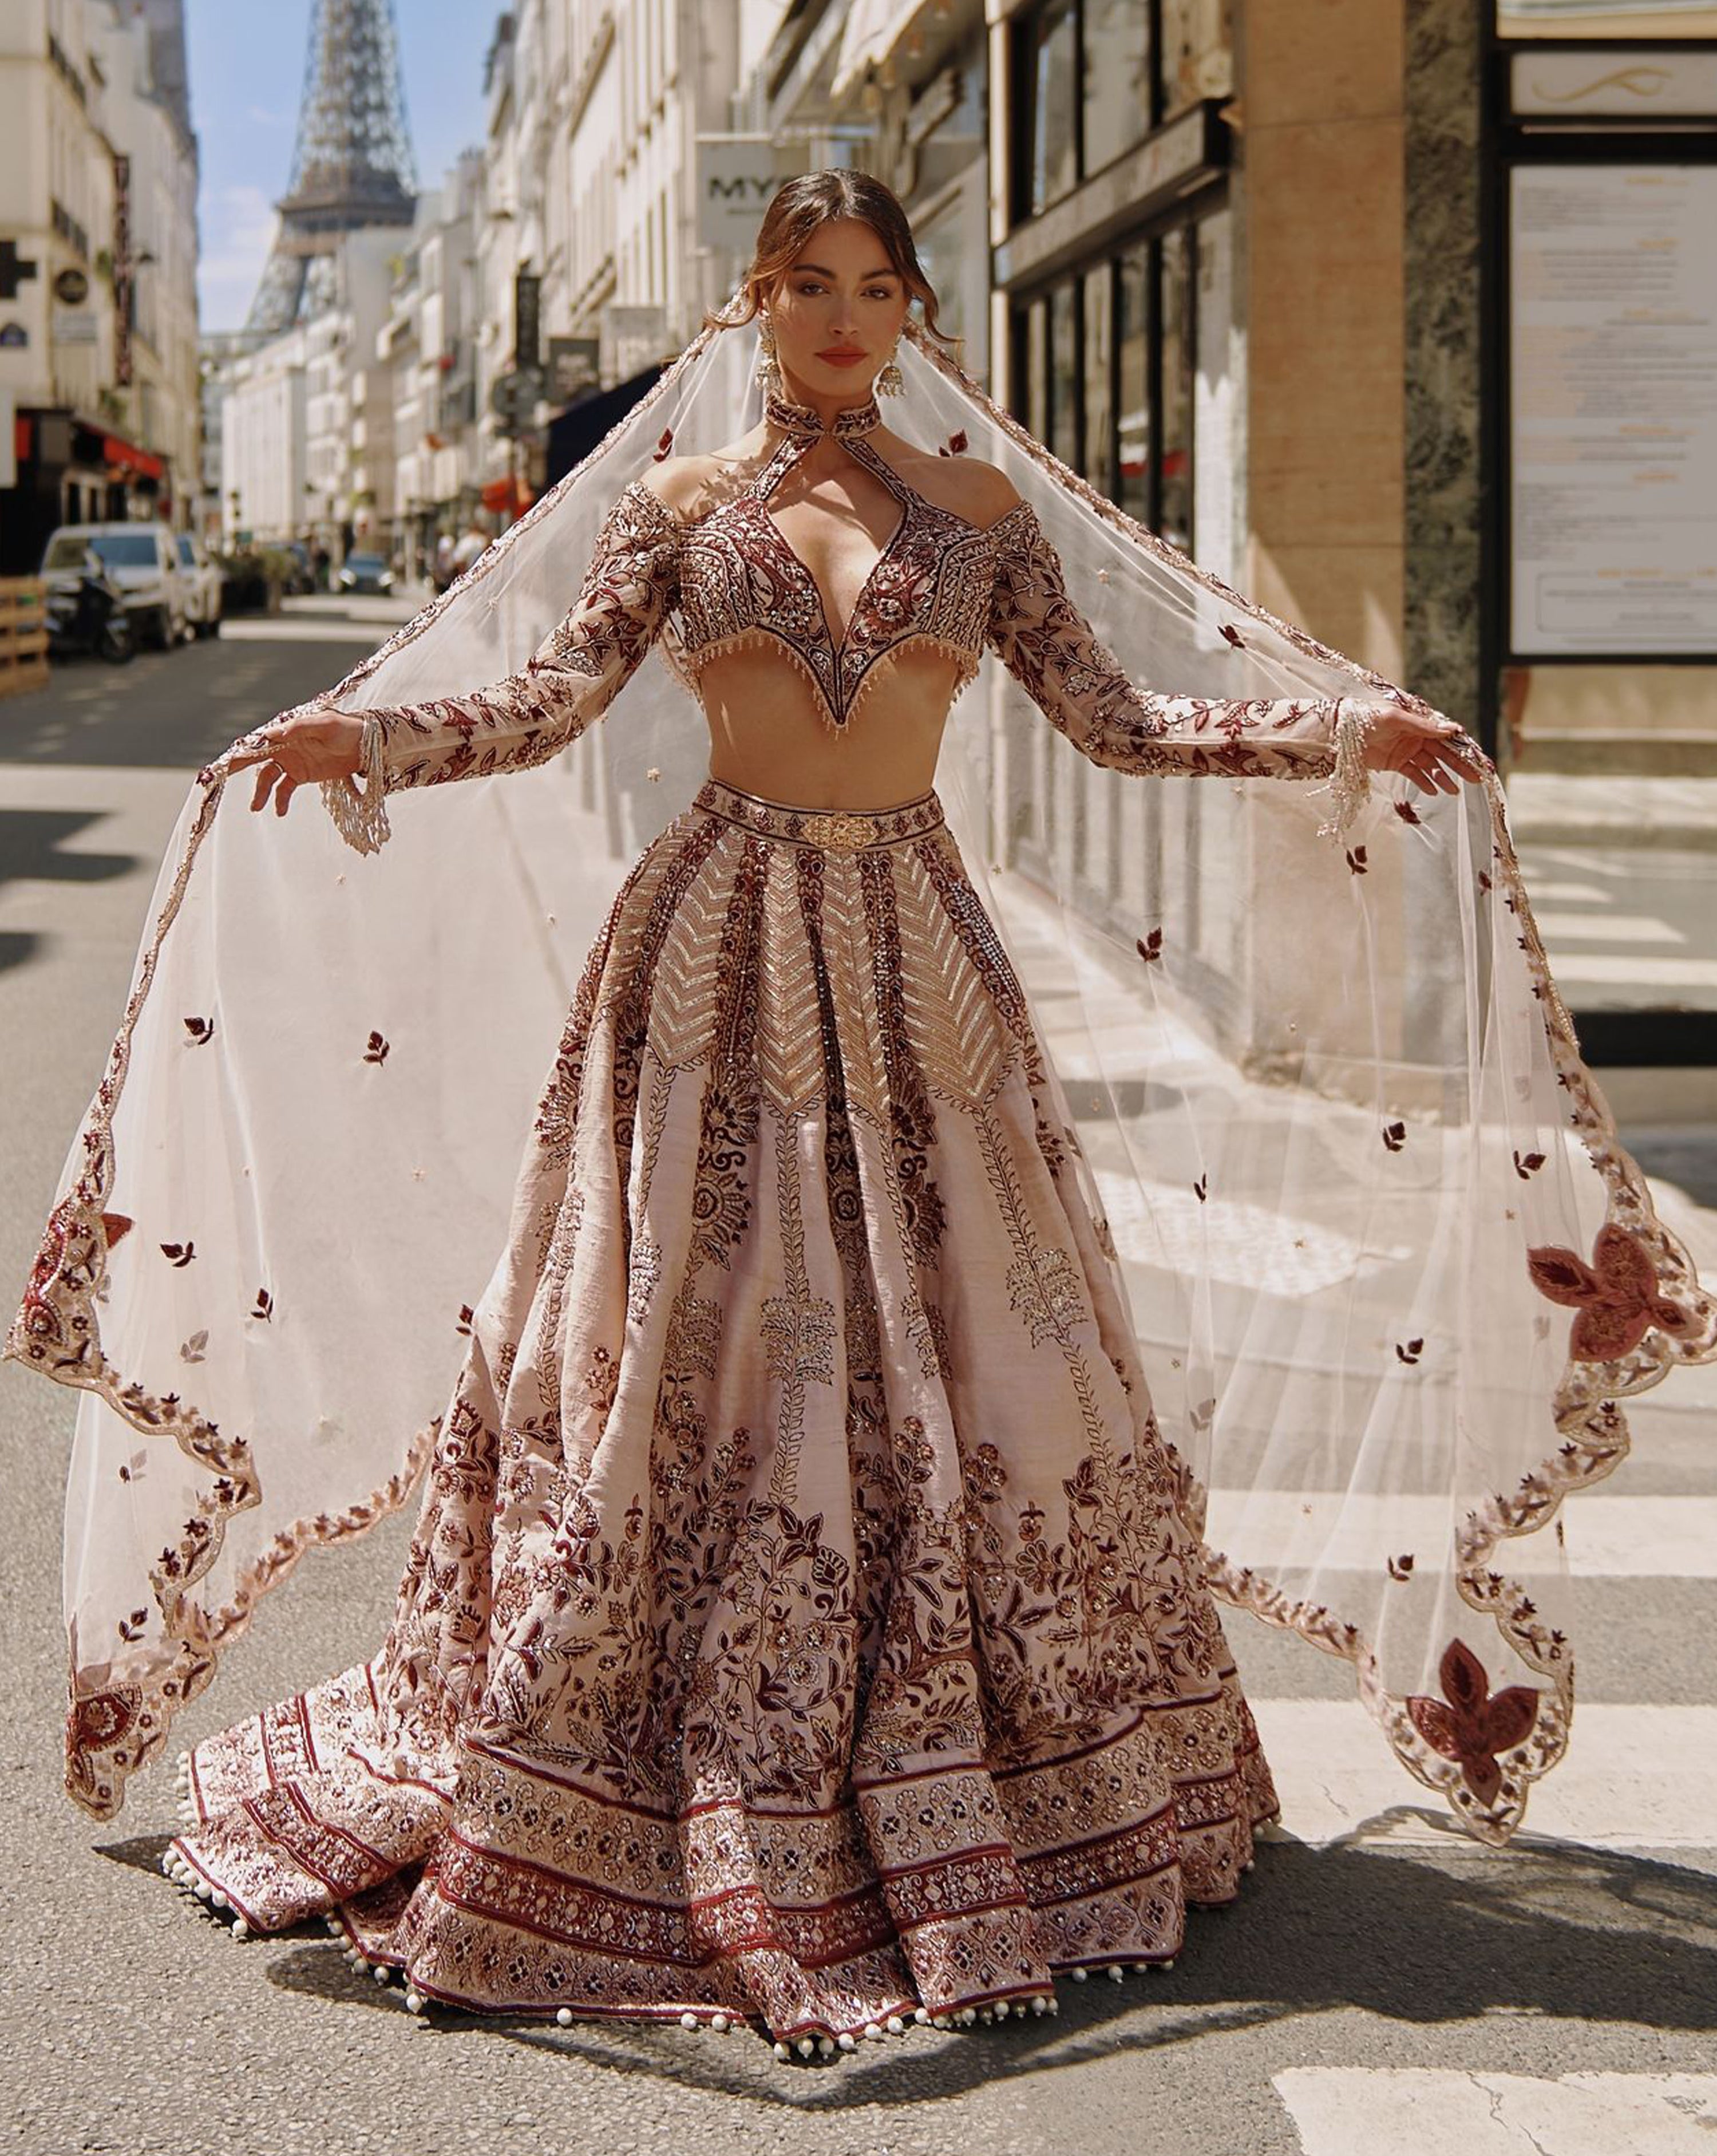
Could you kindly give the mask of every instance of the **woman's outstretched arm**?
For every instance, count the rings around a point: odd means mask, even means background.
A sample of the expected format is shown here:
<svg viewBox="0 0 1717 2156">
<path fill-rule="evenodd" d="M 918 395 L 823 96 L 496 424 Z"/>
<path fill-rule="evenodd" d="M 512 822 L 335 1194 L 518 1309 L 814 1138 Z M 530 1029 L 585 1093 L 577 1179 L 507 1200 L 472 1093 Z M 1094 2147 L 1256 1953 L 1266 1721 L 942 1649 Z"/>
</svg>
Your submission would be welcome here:
<svg viewBox="0 0 1717 2156">
<path fill-rule="evenodd" d="M 997 567 L 987 642 L 1053 725 L 1098 765 L 1141 774 L 1310 777 L 1335 775 L 1339 820 L 1365 797 L 1367 770 L 1401 770 L 1427 790 L 1456 791 L 1461 780 L 1479 777 L 1479 751 L 1451 720 L 1419 716 L 1368 696 L 1220 699 L 1141 690 L 1133 684 L 1067 591 L 1063 562 L 1030 505 L 1022 501 L 998 521 Z"/>
<path fill-rule="evenodd" d="M 297 786 L 319 782 L 337 824 L 360 850 L 374 850 L 388 834 L 382 797 L 402 788 L 529 768 L 552 757 L 602 716 L 659 634 L 677 596 L 678 526 L 659 497 L 638 480 L 623 487 L 599 529 L 582 585 L 571 608 L 520 669 L 500 680 L 462 694 L 353 712 L 325 709 L 297 712 L 248 735 L 227 754 L 227 767 L 260 764 L 252 808 L 272 805 L 283 814 Z M 348 782 L 359 775 L 365 780 L 361 795 Z"/>
</svg>

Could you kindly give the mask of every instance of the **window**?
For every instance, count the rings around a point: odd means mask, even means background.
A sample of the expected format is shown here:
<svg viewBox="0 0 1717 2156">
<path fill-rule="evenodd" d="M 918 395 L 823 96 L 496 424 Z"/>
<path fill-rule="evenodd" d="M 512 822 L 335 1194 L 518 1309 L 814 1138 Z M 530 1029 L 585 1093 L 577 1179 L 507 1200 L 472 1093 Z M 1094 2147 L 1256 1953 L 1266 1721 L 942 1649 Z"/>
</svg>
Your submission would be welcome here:
<svg viewBox="0 0 1717 2156">
<path fill-rule="evenodd" d="M 1187 552 L 1193 552 L 1197 316 L 1197 282 L 1203 261 L 1200 223 L 1183 222 L 1155 237 L 1137 239 L 1082 269 L 1014 310 L 1012 408 L 1034 436 L 1128 513 Z"/>
<path fill-rule="evenodd" d="M 1113 264 L 1106 259 L 1088 270 L 1082 278 L 1084 325 L 1083 361 L 1084 434 L 1083 475 L 1101 490 L 1113 498 L 1115 484 L 1111 387 L 1114 346 L 1112 330 Z"/>
<path fill-rule="evenodd" d="M 1065 195 L 1079 177 L 1077 139 L 1076 72 L 1077 27 L 1074 0 L 1050 0 L 1050 4 L 1025 26 L 1033 40 L 1030 54 L 1028 108 L 1032 120 L 1028 215 Z"/>
<path fill-rule="evenodd" d="M 1151 131 L 1207 97 L 1227 96 L 1233 90 L 1233 0 L 1038 0 L 1015 16 L 1012 28 L 1012 70 L 1018 116 L 1012 186 L 1013 220 L 1022 223 L 1039 213 L 1143 141 Z"/>
<path fill-rule="evenodd" d="M 1058 285 L 1049 296 L 1049 366 L 1050 448 L 1064 462 L 1077 471 L 1081 467 L 1080 393 L 1083 386 L 1078 361 L 1078 288 L 1071 280 Z"/>
<path fill-rule="evenodd" d="M 1083 172 L 1088 174 L 1101 169 L 1144 137 L 1151 126 L 1151 11 L 1139 0 L 1084 0 L 1084 32 L 1081 76 L 1084 127 Z"/>
</svg>

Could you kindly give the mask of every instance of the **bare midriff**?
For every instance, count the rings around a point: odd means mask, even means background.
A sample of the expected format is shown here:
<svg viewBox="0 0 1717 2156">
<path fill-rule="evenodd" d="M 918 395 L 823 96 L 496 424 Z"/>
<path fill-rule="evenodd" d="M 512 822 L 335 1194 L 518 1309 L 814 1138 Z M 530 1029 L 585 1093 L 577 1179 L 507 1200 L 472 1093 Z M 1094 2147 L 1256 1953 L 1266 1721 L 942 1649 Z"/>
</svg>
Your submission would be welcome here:
<svg viewBox="0 0 1717 2156">
<path fill-rule="evenodd" d="M 768 799 L 816 809 L 884 808 L 918 798 L 932 788 L 943 730 L 959 674 L 956 662 L 943 650 L 908 643 L 880 658 L 846 727 L 836 730 L 823 714 L 817 693 L 793 665 L 757 645 L 713 654 L 697 677 L 710 736 L 710 774 L 725 783 Z"/>
</svg>

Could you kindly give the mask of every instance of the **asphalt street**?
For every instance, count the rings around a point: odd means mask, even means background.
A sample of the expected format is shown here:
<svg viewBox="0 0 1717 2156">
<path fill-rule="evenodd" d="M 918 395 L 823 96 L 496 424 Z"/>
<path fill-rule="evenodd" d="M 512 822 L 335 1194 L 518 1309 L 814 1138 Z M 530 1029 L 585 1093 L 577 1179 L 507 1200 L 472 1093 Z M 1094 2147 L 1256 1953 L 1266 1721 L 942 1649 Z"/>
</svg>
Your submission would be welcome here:
<svg viewBox="0 0 1717 2156">
<path fill-rule="evenodd" d="M 156 1867 L 174 1825 L 171 1760 L 140 1778 L 119 1820 L 95 1825 L 60 1790 L 59 1512 L 74 1399 L 8 1363 L 0 1370 L 12 1681 L 0 1691 L 0 2148 L 28 2153 L 458 2156 L 486 2149 L 826 2156 L 1371 2156 L 1375 2150 L 1662 2156 L 1717 2146 L 1717 1373 L 1679 1373 L 1633 1410 L 1636 1454 L 1609 1486 L 1571 1502 L 1568 1534 L 1581 1598 L 1581 1704 L 1562 1794 L 1545 1785 L 1526 1834 L 1500 1855 L 1479 1849 L 1392 1763 L 1339 1664 L 1238 1614 L 1225 1620 L 1287 1808 L 1286 1836 L 1263 1844 L 1238 1904 L 1193 1913 L 1174 1970 L 1122 1984 L 1061 1983 L 1058 2015 L 944 2034 L 920 2029 L 828 2064 L 782 2066 L 756 2037 L 620 2024 L 566 2030 L 407 2013 L 399 1995 L 352 1973 L 321 1930 L 243 1942 L 173 1892 Z M 0 1301 L 15 1306 L 63 1163 L 113 1038 L 161 851 L 197 766 L 241 732 L 335 680 L 400 613 L 323 601 L 121 670 L 69 665 L 44 690 L 0 701 L 0 1021 L 6 1111 L 0 1118 Z M 385 1628 L 407 1527 L 395 1521 L 359 1545 L 313 1553 L 179 1726 L 185 1742 L 370 1651 Z M 1717 1127 L 1666 1122 L 1624 1128 L 1671 1220 L 1717 1278 Z"/>
</svg>

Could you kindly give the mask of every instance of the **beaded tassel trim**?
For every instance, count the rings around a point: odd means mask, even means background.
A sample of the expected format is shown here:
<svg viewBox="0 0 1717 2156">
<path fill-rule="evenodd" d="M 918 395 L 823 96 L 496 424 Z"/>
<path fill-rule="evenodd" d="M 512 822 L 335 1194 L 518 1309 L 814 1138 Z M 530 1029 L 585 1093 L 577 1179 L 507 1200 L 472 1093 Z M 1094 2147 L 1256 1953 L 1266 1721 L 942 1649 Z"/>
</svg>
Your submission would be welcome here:
<svg viewBox="0 0 1717 2156">
<path fill-rule="evenodd" d="M 1365 760 L 1366 743 L 1378 714 L 1351 697 L 1335 699 L 1335 763 L 1329 787 L 1331 803 L 1331 816 L 1319 826 L 1319 835 L 1342 839 L 1371 794 L 1370 773 Z"/>
<path fill-rule="evenodd" d="M 365 782 L 361 793 L 350 776 L 320 783 L 320 790 L 331 819 L 345 840 L 360 853 L 376 853 L 388 837 L 391 830 L 385 803 L 384 734 L 380 721 L 372 714 L 365 714 L 360 739 L 360 767 Z"/>
</svg>

